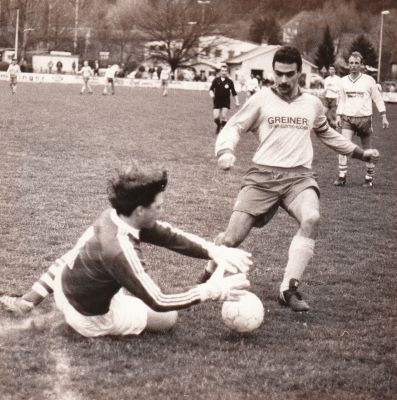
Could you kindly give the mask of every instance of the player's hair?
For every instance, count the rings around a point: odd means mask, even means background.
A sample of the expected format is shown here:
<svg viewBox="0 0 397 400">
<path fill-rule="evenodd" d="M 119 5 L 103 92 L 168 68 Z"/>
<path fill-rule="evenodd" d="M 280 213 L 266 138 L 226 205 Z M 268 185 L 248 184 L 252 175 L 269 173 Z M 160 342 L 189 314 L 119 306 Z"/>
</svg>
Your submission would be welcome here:
<svg viewBox="0 0 397 400">
<path fill-rule="evenodd" d="M 108 191 L 108 198 L 113 208 L 121 215 L 130 216 L 135 209 L 139 206 L 149 207 L 154 201 L 156 196 L 161 192 L 165 190 L 168 180 L 166 171 L 161 169 L 144 169 L 135 162 L 132 162 L 128 167 L 116 171 L 116 176 L 109 180 Z"/>
<path fill-rule="evenodd" d="M 220 67 L 221 70 L 223 68 L 228 69 L 227 65 L 226 64 L 222 64 Z"/>
<path fill-rule="evenodd" d="M 328 71 L 331 67 L 332 68 L 336 69 L 334 64 L 330 64 L 328 68 Z"/>
<path fill-rule="evenodd" d="M 362 61 L 363 63 L 363 59 L 364 60 L 362 55 L 361 53 L 357 51 L 353 51 L 350 56 L 349 59 L 350 57 L 359 58 L 361 63 Z"/>
<path fill-rule="evenodd" d="M 272 65 L 273 69 L 276 62 L 284 63 L 287 64 L 291 64 L 296 63 L 298 72 L 302 71 L 302 58 L 300 53 L 298 49 L 294 47 L 290 46 L 283 46 L 277 50 L 274 55 Z"/>
</svg>

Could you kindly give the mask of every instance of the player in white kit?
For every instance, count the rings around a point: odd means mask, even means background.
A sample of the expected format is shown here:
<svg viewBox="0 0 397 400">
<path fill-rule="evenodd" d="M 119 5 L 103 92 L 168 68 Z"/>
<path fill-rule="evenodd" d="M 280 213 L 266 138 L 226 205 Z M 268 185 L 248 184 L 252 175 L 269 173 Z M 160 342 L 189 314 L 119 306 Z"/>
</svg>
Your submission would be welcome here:
<svg viewBox="0 0 397 400">
<path fill-rule="evenodd" d="M 337 124 L 341 129 L 342 135 L 350 140 L 356 135 L 360 137 L 363 149 L 367 149 L 372 147 L 371 139 L 373 131 L 372 126 L 372 101 L 374 102 L 382 117 L 382 125 L 383 129 L 388 128 L 389 124 L 386 114 L 385 104 L 375 80 L 370 76 L 361 72 L 363 65 L 363 60 L 362 55 L 358 52 L 353 52 L 349 58 L 349 65 L 350 73 L 341 79 L 340 97 L 337 109 Z M 338 178 L 334 183 L 335 186 L 344 186 L 346 183 L 347 167 L 347 158 L 343 155 L 339 155 L 339 174 Z M 375 164 L 371 162 L 367 162 L 364 186 L 372 189 L 375 169 Z"/>
<path fill-rule="evenodd" d="M 313 131 L 320 140 L 339 153 L 366 161 L 376 161 L 379 155 L 376 150 L 363 150 L 330 127 L 324 114 L 322 103 L 318 98 L 308 93 L 301 92 L 298 83 L 301 74 L 302 60 L 300 53 L 296 48 L 286 46 L 278 49 L 273 58 L 275 85 L 270 88 L 265 88 L 248 99 L 242 108 L 229 121 L 220 133 L 216 143 L 216 152 L 219 167 L 226 170 L 231 168 L 235 161 L 235 149 L 241 135 L 252 131 L 256 132 L 260 142 L 253 158 L 253 163 L 244 177 L 243 186 L 238 195 L 227 229 L 216 238 L 215 243 L 235 247 L 242 243 L 249 233 L 252 227 L 263 227 L 273 216 L 280 205 L 299 223 L 299 228 L 290 245 L 288 261 L 280 288 L 279 302 L 295 311 L 306 311 L 310 308 L 297 288 L 307 266 L 312 257 L 320 219 L 319 204 L 319 189 L 311 167 L 313 155 L 311 132 Z M 200 281 L 208 280 L 215 265 L 209 262 Z"/>
</svg>

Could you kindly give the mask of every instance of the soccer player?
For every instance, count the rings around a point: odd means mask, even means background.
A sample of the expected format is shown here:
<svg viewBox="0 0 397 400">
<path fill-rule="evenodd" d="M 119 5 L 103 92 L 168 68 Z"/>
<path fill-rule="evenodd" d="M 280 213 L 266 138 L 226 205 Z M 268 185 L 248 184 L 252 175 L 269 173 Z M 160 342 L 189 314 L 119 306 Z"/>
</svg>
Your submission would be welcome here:
<svg viewBox="0 0 397 400">
<path fill-rule="evenodd" d="M 245 176 L 226 230 L 216 238 L 215 243 L 235 247 L 242 243 L 253 227 L 263 227 L 274 215 L 280 205 L 299 223 L 299 228 L 290 245 L 288 261 L 280 287 L 278 299 L 281 304 L 295 311 L 307 311 L 309 306 L 297 289 L 306 268 L 312 257 L 320 220 L 319 201 L 319 188 L 311 167 L 313 155 L 311 131 L 329 147 L 342 154 L 351 156 L 360 160 L 374 162 L 380 154 L 375 150 L 368 149 L 364 151 L 329 126 L 320 99 L 309 93 L 301 92 L 298 82 L 301 74 L 302 60 L 300 53 L 296 48 L 285 46 L 277 50 L 272 61 L 275 83 L 273 87 L 265 88 L 250 98 L 238 112 L 230 119 L 217 138 L 215 149 L 219 167 L 225 170 L 232 168 L 236 158 L 234 154 L 241 135 L 253 131 L 257 133 L 260 143 L 253 157 L 253 162 Z M 209 262 L 200 281 L 205 281 L 211 275 L 214 265 Z"/>
<path fill-rule="evenodd" d="M 85 60 L 81 69 L 81 70 L 77 72 L 82 75 L 83 79 L 83 85 L 81 89 L 80 94 L 85 94 L 83 93 L 87 90 L 89 94 L 93 94 L 93 92 L 91 86 L 89 82 L 90 78 L 94 75 L 92 70 L 87 60 Z"/>
<path fill-rule="evenodd" d="M 162 96 L 164 96 L 164 97 L 168 95 L 168 88 L 171 75 L 171 70 L 169 66 L 165 66 L 161 71 L 159 80 L 160 79 L 162 91 Z"/>
<path fill-rule="evenodd" d="M 13 58 L 12 61 L 7 70 L 7 72 L 9 75 L 11 92 L 13 95 L 16 94 L 18 76 L 21 72 L 20 66 L 17 63 L 17 62 L 16 58 Z"/>
<path fill-rule="evenodd" d="M 214 121 L 217 127 L 216 130 L 216 134 L 218 134 L 227 121 L 227 112 L 230 107 L 230 95 L 234 96 L 235 105 L 239 107 L 239 100 L 234 85 L 233 81 L 227 77 L 227 66 L 221 66 L 220 71 L 220 76 L 216 77 L 212 82 L 209 92 L 210 97 L 213 99 L 213 115 Z"/>
<path fill-rule="evenodd" d="M 258 80 L 252 72 L 250 76 L 245 85 L 246 93 L 247 98 L 251 97 L 254 94 L 259 90 L 260 90 L 259 82 Z"/>
<path fill-rule="evenodd" d="M 113 96 L 115 93 L 115 87 L 114 82 L 116 74 L 119 69 L 118 64 L 113 64 L 115 65 L 109 65 L 105 72 L 104 79 L 105 77 L 105 85 L 104 90 L 102 94 L 107 95 L 109 90 Z"/>
<path fill-rule="evenodd" d="M 135 164 L 120 172 L 109 184 L 109 198 L 112 208 L 105 210 L 80 238 L 74 248 L 54 263 L 22 298 L 2 296 L 0 300 L 3 306 L 10 311 L 25 314 L 53 291 L 57 307 L 63 314 L 67 323 L 83 336 L 90 337 L 108 335 L 119 335 L 140 334 L 144 329 L 155 330 L 169 329 L 176 323 L 177 311 L 209 300 L 235 300 L 245 293 L 249 283 L 245 274 L 252 263 L 249 254 L 242 250 L 218 246 L 199 237 L 182 231 L 158 220 L 162 207 L 168 174 L 162 170 L 147 171 Z M 140 247 L 141 242 L 152 243 L 194 258 L 211 259 L 218 265 L 214 278 L 180 293 L 164 294 L 147 272 Z M 234 273 L 224 277 L 226 271 Z"/>
<path fill-rule="evenodd" d="M 370 76 L 361 72 L 363 67 L 363 58 L 361 54 L 355 51 L 349 56 L 349 74 L 341 79 L 340 99 L 338 104 L 336 121 L 341 130 L 342 135 L 350 140 L 356 135 L 360 137 L 362 146 L 365 150 L 371 148 L 372 144 L 372 102 L 373 100 L 382 118 L 382 126 L 384 130 L 390 126 L 386 116 L 385 104 L 377 86 L 376 81 Z M 335 186 L 345 186 L 346 182 L 347 168 L 347 158 L 343 155 L 339 155 L 339 174 L 338 178 L 334 183 Z M 375 164 L 372 162 L 367 162 L 365 180 L 363 186 L 372 188 L 375 170 Z"/>
<path fill-rule="evenodd" d="M 341 78 L 336 74 L 336 70 L 334 66 L 330 65 L 328 70 L 330 74 L 325 78 L 324 83 L 324 88 L 325 104 L 327 108 L 326 116 L 329 124 L 332 128 L 336 129 L 336 112 L 339 95 L 340 81 Z"/>
</svg>

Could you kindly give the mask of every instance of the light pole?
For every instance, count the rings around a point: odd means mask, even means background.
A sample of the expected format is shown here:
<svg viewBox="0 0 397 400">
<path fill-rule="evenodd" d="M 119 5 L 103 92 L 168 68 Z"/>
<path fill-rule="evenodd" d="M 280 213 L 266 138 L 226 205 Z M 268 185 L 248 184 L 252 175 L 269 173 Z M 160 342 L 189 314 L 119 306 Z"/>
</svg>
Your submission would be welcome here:
<svg viewBox="0 0 397 400">
<path fill-rule="evenodd" d="M 14 49 L 14 58 L 17 59 L 18 57 L 18 42 L 19 24 L 19 9 L 17 9 L 16 20 L 15 40 Z"/>
<path fill-rule="evenodd" d="M 79 0 L 75 0 L 75 22 L 74 35 L 74 39 L 73 44 L 74 52 L 76 55 L 77 50 L 77 46 L 78 30 L 79 9 Z"/>
<path fill-rule="evenodd" d="M 204 22 L 205 16 L 205 9 L 206 5 L 208 5 L 212 2 L 209 0 L 197 0 L 197 3 L 202 6 L 202 22 Z"/>
<path fill-rule="evenodd" d="M 382 12 L 381 10 L 381 16 L 380 33 L 379 48 L 378 65 L 377 78 L 377 82 L 380 83 L 381 63 L 382 48 L 383 36 L 383 21 L 384 15 L 387 15 L 391 13 L 387 10 L 383 10 Z"/>
</svg>

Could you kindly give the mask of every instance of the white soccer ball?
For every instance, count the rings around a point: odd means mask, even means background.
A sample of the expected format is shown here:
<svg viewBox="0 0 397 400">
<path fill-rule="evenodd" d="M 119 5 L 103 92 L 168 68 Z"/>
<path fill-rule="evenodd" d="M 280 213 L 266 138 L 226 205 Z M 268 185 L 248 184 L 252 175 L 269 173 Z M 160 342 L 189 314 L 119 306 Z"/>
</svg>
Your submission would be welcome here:
<svg viewBox="0 0 397 400">
<path fill-rule="evenodd" d="M 240 301 L 224 301 L 222 308 L 222 319 L 226 326 L 235 332 L 244 333 L 250 332 L 258 328 L 262 323 L 264 319 L 264 308 L 262 302 L 255 294 L 249 292 L 245 295 L 240 297 Z"/>
</svg>

